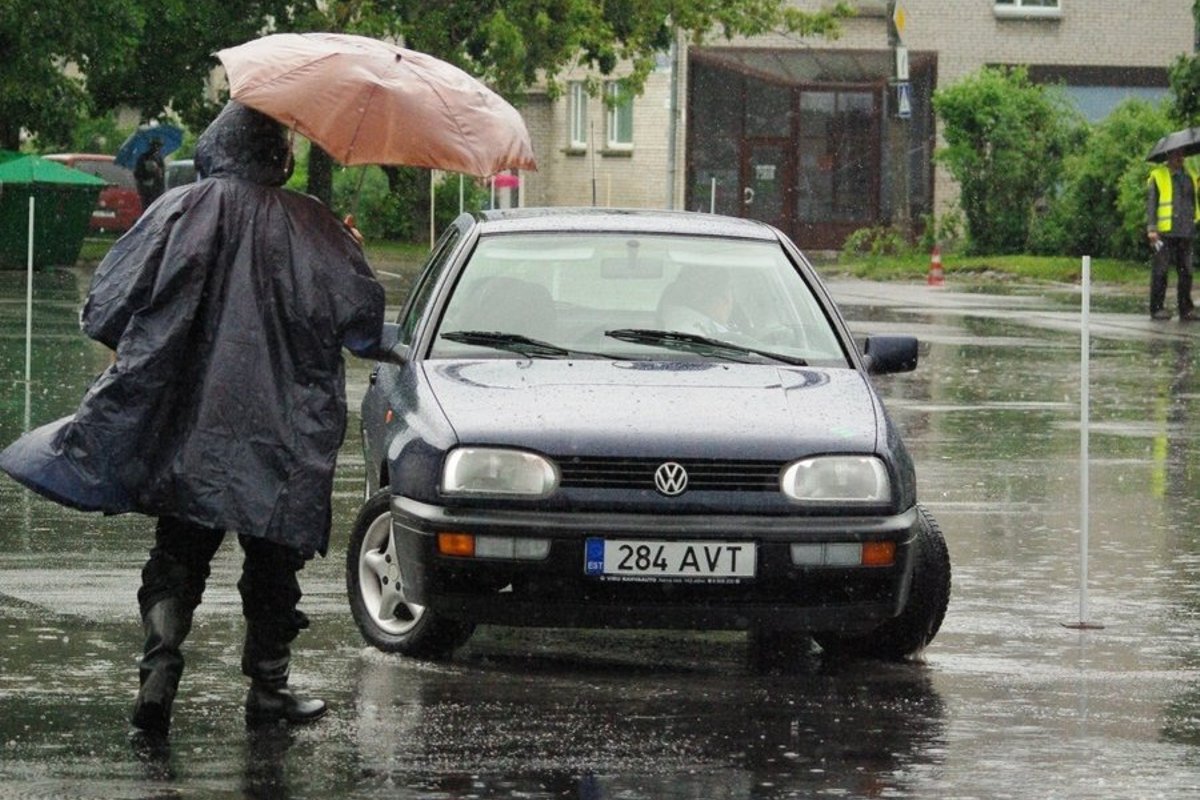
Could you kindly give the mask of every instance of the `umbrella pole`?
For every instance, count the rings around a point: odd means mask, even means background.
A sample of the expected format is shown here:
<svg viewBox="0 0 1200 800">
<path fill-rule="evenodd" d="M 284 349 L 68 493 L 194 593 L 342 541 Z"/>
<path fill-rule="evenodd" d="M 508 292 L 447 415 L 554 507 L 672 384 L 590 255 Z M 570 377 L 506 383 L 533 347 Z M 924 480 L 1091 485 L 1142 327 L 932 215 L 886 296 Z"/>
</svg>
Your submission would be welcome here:
<svg viewBox="0 0 1200 800">
<path fill-rule="evenodd" d="M 35 197 L 31 194 L 29 198 L 27 264 L 26 318 L 25 361 L 24 381 L 25 385 L 24 426 L 24 431 L 28 432 L 30 428 L 31 416 L 31 373 L 33 285 L 34 258 L 35 210 Z"/>
<path fill-rule="evenodd" d="M 350 213 L 356 217 L 357 215 L 357 209 L 364 181 L 366 172 L 369 166 L 364 164 L 361 169 L 352 200 Z"/>
</svg>

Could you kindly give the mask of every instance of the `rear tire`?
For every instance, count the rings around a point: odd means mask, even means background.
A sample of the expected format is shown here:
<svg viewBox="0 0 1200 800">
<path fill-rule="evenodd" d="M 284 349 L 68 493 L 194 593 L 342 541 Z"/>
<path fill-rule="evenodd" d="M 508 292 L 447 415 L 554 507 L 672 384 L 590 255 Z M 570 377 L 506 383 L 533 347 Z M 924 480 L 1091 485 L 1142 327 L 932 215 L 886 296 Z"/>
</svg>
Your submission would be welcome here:
<svg viewBox="0 0 1200 800">
<path fill-rule="evenodd" d="M 425 607 L 408 602 L 404 597 L 397 555 L 392 536 L 390 490 L 385 487 L 368 499 L 356 519 L 347 552 L 346 579 L 350 608 L 355 621 L 365 640 L 380 651 L 422 658 L 437 659 L 446 657 L 468 640 L 475 628 L 472 623 L 448 619 Z"/>
<path fill-rule="evenodd" d="M 833 656 L 898 661 L 915 655 L 931 642 L 940 628 L 947 610 L 951 589 L 951 567 L 948 550 L 939 525 L 924 507 L 918 503 L 919 527 L 915 543 L 915 561 L 908 600 L 900 614 L 867 634 L 849 635 L 827 632 L 814 634 L 814 638 L 826 653 Z"/>
</svg>

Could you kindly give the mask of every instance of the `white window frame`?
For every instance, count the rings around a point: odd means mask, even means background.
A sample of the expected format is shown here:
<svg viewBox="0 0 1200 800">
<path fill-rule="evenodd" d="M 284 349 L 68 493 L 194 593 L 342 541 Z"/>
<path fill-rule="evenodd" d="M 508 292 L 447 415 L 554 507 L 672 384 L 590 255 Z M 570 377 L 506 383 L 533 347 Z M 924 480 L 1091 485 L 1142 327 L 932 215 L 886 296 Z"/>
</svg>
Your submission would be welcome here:
<svg viewBox="0 0 1200 800">
<path fill-rule="evenodd" d="M 588 146 L 588 107 L 589 99 L 585 81 L 573 81 L 568 84 L 568 148 L 572 150 L 586 150 Z"/>
<path fill-rule="evenodd" d="M 1062 0 L 1050 0 L 1054 5 L 1044 5 L 1039 2 L 1035 5 L 1036 0 L 993 0 L 995 17 L 1041 18 L 1060 18 L 1062 14 Z"/>
<path fill-rule="evenodd" d="M 612 101 L 620 95 L 622 87 L 618 81 L 610 81 L 605 84 L 606 99 L 611 103 L 607 104 L 606 123 L 606 147 L 611 150 L 631 150 L 633 146 L 633 96 L 626 97 L 623 101 L 613 104 Z M 620 138 L 623 124 L 622 115 L 627 115 L 628 141 Z"/>
</svg>

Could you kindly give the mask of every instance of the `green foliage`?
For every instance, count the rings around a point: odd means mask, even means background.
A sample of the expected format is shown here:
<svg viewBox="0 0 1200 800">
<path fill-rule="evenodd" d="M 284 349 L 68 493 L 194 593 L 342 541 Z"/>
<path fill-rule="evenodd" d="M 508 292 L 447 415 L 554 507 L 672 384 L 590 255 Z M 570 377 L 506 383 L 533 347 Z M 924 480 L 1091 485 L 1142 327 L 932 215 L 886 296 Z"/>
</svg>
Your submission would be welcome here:
<svg viewBox="0 0 1200 800">
<path fill-rule="evenodd" d="M 1172 120 L 1178 127 L 1188 127 L 1200 125 L 1200 59 L 1195 56 L 1179 55 L 1169 69 L 1169 81 L 1174 102 L 1170 112 Z"/>
<path fill-rule="evenodd" d="M 440 232 L 450 225 L 461 212 L 476 212 L 490 205 L 490 191 L 483 183 L 468 176 L 461 176 L 447 173 L 437 186 L 435 196 L 435 230 Z M 461 190 L 461 211 L 460 208 L 460 186 Z"/>
<path fill-rule="evenodd" d="M 920 252 L 931 252 L 935 244 L 944 253 L 955 252 L 965 248 L 966 242 L 966 222 L 961 208 L 956 204 L 941 215 L 923 214 L 923 230 L 917 246 Z"/>
<path fill-rule="evenodd" d="M 110 112 L 97 117 L 88 117 L 79 121 L 73 129 L 69 143 L 62 143 L 54 147 L 43 137 L 38 138 L 38 149 L 44 152 L 61 149 L 72 152 L 114 154 L 122 143 L 133 132 L 129 127 L 118 124 L 115 113 Z"/>
<path fill-rule="evenodd" d="M 93 100 L 86 91 L 84 77 L 62 70 L 62 63 L 72 62 L 90 68 L 126 59 L 134 48 L 143 28 L 144 13 L 138 0 L 90 0 L 82 3 L 71 0 L 3 0 L 0 4 L 0 148 L 18 150 L 22 129 L 43 134 L 54 141 L 67 142 L 76 120 L 90 112 Z"/>
<path fill-rule="evenodd" d="M 218 63 L 213 54 L 216 50 L 252 39 L 271 27 L 286 28 L 296 4 L 280 0 L 125 0 L 139 9 L 145 23 L 133 32 L 133 51 L 123 59 L 108 58 L 85 67 L 89 91 L 97 108 L 102 111 L 123 106 L 139 110 L 143 121 L 161 118 L 166 109 L 189 126 L 202 131 L 222 105 L 209 99 L 207 84 L 211 71 Z M 68 3 L 72 0 L 41 0 L 55 5 Z"/>
<path fill-rule="evenodd" d="M 978 252 L 1003 253 L 1019 252 L 1026 247 L 1036 201 L 1045 197 L 1060 179 L 1063 158 L 1073 141 L 1073 131 L 1083 122 L 1060 94 L 1052 88 L 1032 84 L 1024 67 L 1010 69 L 985 67 L 954 85 L 934 92 L 933 105 L 941 120 L 947 145 L 936 154 L 958 181 L 972 249 Z"/>
<path fill-rule="evenodd" d="M 843 243 L 842 254 L 849 258 L 865 256 L 876 258 L 884 256 L 897 256 L 911 253 L 912 249 L 903 231 L 891 226 L 876 226 L 857 229 Z"/>
<path fill-rule="evenodd" d="M 1130 99 L 1121 104 L 1107 117 L 1092 128 L 1085 146 L 1067 158 L 1064 167 L 1066 177 L 1060 197 L 1051 216 L 1061 220 L 1061 236 L 1037 251 L 1135 258 L 1145 254 L 1146 182 L 1150 167 L 1145 158 L 1153 144 L 1173 128 L 1166 108 L 1138 99 Z"/>
</svg>

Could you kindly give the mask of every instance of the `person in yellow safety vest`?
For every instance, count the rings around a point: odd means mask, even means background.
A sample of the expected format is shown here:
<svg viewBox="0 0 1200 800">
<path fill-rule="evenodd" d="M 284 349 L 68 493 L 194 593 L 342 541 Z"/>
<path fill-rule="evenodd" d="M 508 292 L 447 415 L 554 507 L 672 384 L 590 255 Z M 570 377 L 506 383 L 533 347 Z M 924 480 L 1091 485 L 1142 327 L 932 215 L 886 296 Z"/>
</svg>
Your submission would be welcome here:
<svg viewBox="0 0 1200 800">
<path fill-rule="evenodd" d="M 1168 282 L 1168 270 L 1173 264 L 1177 273 L 1177 302 L 1181 321 L 1197 320 L 1191 294 L 1193 268 L 1193 243 L 1200 214 L 1197 204 L 1198 190 L 1196 171 L 1185 165 L 1183 150 L 1168 151 L 1166 163 L 1153 168 L 1148 179 L 1147 218 L 1147 236 L 1153 250 L 1150 292 L 1150 313 L 1153 320 L 1170 320 L 1172 312 L 1164 307 Z"/>
</svg>

